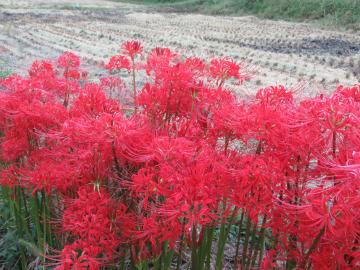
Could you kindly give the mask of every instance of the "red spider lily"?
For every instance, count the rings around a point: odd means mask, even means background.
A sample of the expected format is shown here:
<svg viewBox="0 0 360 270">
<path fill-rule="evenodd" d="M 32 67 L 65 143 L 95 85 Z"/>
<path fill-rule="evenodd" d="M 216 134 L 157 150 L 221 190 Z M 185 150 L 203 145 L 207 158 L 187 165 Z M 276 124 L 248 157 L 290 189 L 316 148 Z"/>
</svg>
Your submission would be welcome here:
<svg viewBox="0 0 360 270">
<path fill-rule="evenodd" d="M 80 186 L 89 183 L 98 181 L 105 178 L 111 174 L 111 168 L 113 159 L 112 144 L 112 138 L 107 134 L 112 117 L 106 114 L 101 117 L 93 111 L 89 115 L 81 118 L 74 118 L 65 122 L 61 130 L 51 132 L 47 135 L 48 143 L 53 148 L 50 152 L 45 150 L 31 156 L 32 160 L 36 167 L 34 171 L 29 171 L 27 175 L 31 183 L 49 190 L 52 186 L 62 192 L 66 193 L 66 190 L 75 190 Z M 92 116 L 100 119 L 88 119 Z"/>
<path fill-rule="evenodd" d="M 32 65 L 30 71 L 29 69 L 29 73 L 30 77 L 37 77 L 39 78 L 45 76 L 49 76 L 50 78 L 54 78 L 55 76 L 55 74 L 52 66 L 49 62 L 45 61 L 35 61 Z"/>
<path fill-rule="evenodd" d="M 335 91 L 337 92 L 345 96 L 345 97 L 349 97 L 353 98 L 356 102 L 360 102 L 360 85 L 355 85 L 351 87 L 347 87 L 339 86 L 337 90 Z"/>
<path fill-rule="evenodd" d="M 94 116 L 98 115 L 102 113 L 116 113 L 120 111 L 119 105 L 116 101 L 106 98 L 105 94 L 100 86 L 93 84 L 86 84 L 83 89 L 80 93 L 79 97 L 75 100 L 74 99 L 73 105 L 70 112 L 73 116 L 81 116 L 85 115 Z"/>
<path fill-rule="evenodd" d="M 165 48 L 154 48 L 149 54 L 147 58 L 146 69 L 148 75 L 153 75 L 155 79 L 156 82 L 157 80 L 157 73 L 163 68 L 169 67 L 174 62 L 172 61 L 176 61 L 177 56 L 178 55 L 170 50 L 171 49 Z M 154 72 L 154 74 L 150 73 Z"/>
<path fill-rule="evenodd" d="M 257 92 L 256 97 L 262 105 L 273 106 L 282 103 L 292 102 L 293 101 L 293 97 L 292 93 L 287 91 L 282 85 L 275 87 L 270 87 L 262 89 L 261 89 Z"/>
<path fill-rule="evenodd" d="M 97 270 L 101 268 L 101 265 L 98 259 L 90 256 L 88 255 L 84 252 L 78 252 L 78 248 L 75 244 L 74 247 L 72 245 L 69 245 L 65 246 L 61 253 L 59 257 L 59 263 L 57 264 L 56 265 L 55 269 L 60 270 L 82 270 L 86 269 L 91 270 Z"/>
<path fill-rule="evenodd" d="M 13 188 L 15 186 L 21 185 L 21 183 L 19 183 L 18 176 L 20 175 L 16 166 L 9 166 L 9 167 L 2 169 L 0 176 L 0 185 L 5 187 L 9 187 Z"/>
<path fill-rule="evenodd" d="M 205 69 L 206 67 L 206 63 L 201 59 L 197 57 L 190 57 L 185 60 L 185 64 L 189 66 L 189 68 L 193 70 L 193 71 L 197 72 L 200 76 L 204 76 Z"/>
<path fill-rule="evenodd" d="M 154 85 L 146 84 L 138 98 L 139 104 L 144 106 L 147 112 L 157 118 L 164 116 L 169 119 L 175 115 L 180 116 L 191 114 L 193 110 L 192 109 L 197 101 L 197 92 L 201 91 L 201 87 L 193 76 L 192 70 L 190 70 L 184 63 L 178 63 L 176 66 L 164 67 L 156 72 L 155 79 L 158 83 Z"/>
<path fill-rule="evenodd" d="M 1 94 L 1 111 L 0 128 L 3 132 L 2 144 L 1 145 L 3 159 L 7 161 L 14 161 L 22 156 L 29 154 L 32 150 L 40 145 L 41 138 L 37 133 L 44 132 L 59 125 L 66 117 L 66 113 L 63 107 L 55 101 L 52 96 L 41 89 L 37 89 L 33 82 L 28 80 L 9 79 L 2 84 L 7 88 Z"/>
<path fill-rule="evenodd" d="M 137 230 L 130 229 L 132 241 L 134 244 L 132 251 L 132 255 L 134 259 L 138 262 L 154 257 L 161 255 L 163 243 L 164 244 L 166 240 L 173 249 L 177 240 L 178 240 L 181 233 L 181 227 L 177 221 L 175 220 L 164 222 L 163 217 L 153 212 L 151 214 L 145 211 L 146 215 L 145 217 L 137 216 Z"/>
<path fill-rule="evenodd" d="M 79 81 L 75 80 L 76 81 L 66 79 L 59 79 L 57 82 L 56 88 L 54 90 L 56 95 L 60 98 L 64 100 L 67 100 L 67 103 L 69 103 L 70 94 L 71 95 L 77 94 L 80 90 L 81 89 L 80 86 Z M 66 104 L 64 103 L 64 105 L 68 105 Z"/>
<path fill-rule="evenodd" d="M 130 64 L 129 60 L 125 57 L 120 55 L 116 55 L 111 57 L 109 63 L 105 66 L 110 72 L 114 71 L 118 71 L 122 69 L 124 69 L 130 71 Z"/>
<path fill-rule="evenodd" d="M 210 156 L 210 152 L 202 152 L 204 149 L 199 153 L 195 153 L 191 143 L 184 140 L 179 140 L 167 142 L 162 140 L 156 143 L 159 152 L 157 155 L 158 164 L 155 169 L 160 173 L 156 175 L 153 170 L 142 171 L 134 178 L 134 188 L 140 193 L 142 198 L 145 198 L 144 206 L 148 205 L 148 198 L 155 198 L 160 195 L 167 198 L 156 211 L 162 213 L 163 218 L 170 221 L 176 219 L 180 222 L 180 219 L 185 218 L 187 222 L 186 228 L 191 228 L 195 224 L 207 224 L 217 218 L 212 212 L 217 208 L 218 203 L 221 199 L 217 190 L 221 189 L 224 193 L 228 179 L 225 172 L 220 173 L 215 169 L 220 169 L 215 161 L 210 164 L 205 162 Z M 143 186 L 147 186 L 146 190 L 139 188 Z M 206 178 L 199 177 L 206 174 Z"/>
<path fill-rule="evenodd" d="M 64 74 L 63 74 L 65 78 L 69 79 L 78 80 L 81 78 L 81 75 L 79 71 L 77 70 L 68 70 L 64 71 Z"/>
<path fill-rule="evenodd" d="M 216 79 L 216 85 L 218 86 L 222 86 L 226 80 L 231 79 L 231 78 L 236 79 L 241 83 L 249 79 L 250 79 L 250 77 L 249 73 L 242 70 L 239 64 L 238 64 L 231 59 L 229 58 L 223 58 L 219 59 L 212 59 L 209 71 L 212 78 Z"/>
<path fill-rule="evenodd" d="M 261 263 L 261 264 L 260 268 L 265 270 L 266 269 L 272 269 L 276 267 L 277 267 L 274 256 L 276 252 L 275 250 L 272 250 L 267 253 L 265 258 L 264 259 Z"/>
<path fill-rule="evenodd" d="M 68 52 L 64 52 L 58 59 L 58 66 L 66 69 L 70 69 L 74 68 L 75 69 L 79 68 L 80 64 L 80 58 L 76 54 L 66 51 Z"/>
<path fill-rule="evenodd" d="M 135 57 L 136 56 L 141 54 L 143 49 L 143 48 L 140 42 L 138 41 L 134 41 L 134 40 L 132 41 L 128 41 L 126 42 L 121 46 L 124 54 L 128 56 L 133 60 Z"/>
<path fill-rule="evenodd" d="M 81 250 L 93 258 L 98 258 L 101 253 L 108 261 L 112 261 L 113 255 L 119 243 L 116 237 L 117 232 L 116 223 L 116 214 L 113 203 L 106 191 L 101 188 L 98 189 L 94 186 L 90 186 L 78 188 L 78 198 L 71 202 L 64 212 L 62 223 L 63 231 L 68 232 L 78 240 L 74 242 L 78 249 Z"/>
</svg>

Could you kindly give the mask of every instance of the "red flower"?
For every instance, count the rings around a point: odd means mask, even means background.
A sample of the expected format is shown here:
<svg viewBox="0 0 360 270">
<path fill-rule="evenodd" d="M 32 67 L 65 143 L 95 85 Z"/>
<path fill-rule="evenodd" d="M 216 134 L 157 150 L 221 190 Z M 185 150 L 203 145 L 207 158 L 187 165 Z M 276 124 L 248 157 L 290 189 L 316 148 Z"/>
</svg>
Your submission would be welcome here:
<svg viewBox="0 0 360 270">
<path fill-rule="evenodd" d="M 109 62 L 106 66 L 106 70 L 107 69 L 111 72 L 115 70 L 119 70 L 123 69 L 130 70 L 130 64 L 129 60 L 125 57 L 120 55 L 116 55 L 111 57 Z"/>
<path fill-rule="evenodd" d="M 80 72 L 77 70 L 66 70 L 64 73 L 64 77 L 67 79 L 79 80 L 81 76 Z"/>
<path fill-rule="evenodd" d="M 127 41 L 122 45 L 123 53 L 128 56 L 132 59 L 136 58 L 134 57 L 141 54 L 143 49 L 143 48 L 140 42 L 138 41 Z"/>
<path fill-rule="evenodd" d="M 48 77 L 52 79 L 54 79 L 55 74 L 52 66 L 49 62 L 42 60 L 44 61 L 35 61 L 32 65 L 30 70 L 29 71 L 29 75 L 32 77 Z"/>
<path fill-rule="evenodd" d="M 64 211 L 62 224 L 64 232 L 68 232 L 78 240 L 73 243 L 80 250 L 93 258 L 98 258 L 101 254 L 104 261 L 111 261 L 118 245 L 119 245 L 119 241 L 117 237 L 116 218 L 116 209 L 114 203 L 110 198 L 108 193 L 102 188 L 97 189 L 96 186 L 79 187 L 78 198 L 70 202 L 69 206 Z"/>
<path fill-rule="evenodd" d="M 106 98 L 105 94 L 100 86 L 96 84 L 86 84 L 83 89 L 80 93 L 79 97 L 75 100 L 70 112 L 74 115 L 81 116 L 86 114 L 91 115 L 98 115 L 105 112 L 112 113 L 119 112 L 120 110 L 119 104 L 113 100 Z"/>
<path fill-rule="evenodd" d="M 78 245 L 68 245 L 66 246 L 65 246 L 60 255 L 58 259 L 56 259 L 56 260 L 60 261 L 54 265 L 56 265 L 55 269 L 58 270 L 97 270 L 101 269 L 101 265 L 99 261 L 96 257 L 92 257 L 88 255 L 84 252 L 78 250 Z"/>
<path fill-rule="evenodd" d="M 232 78 L 237 80 L 241 83 L 245 81 L 250 79 L 251 76 L 248 72 L 241 69 L 240 65 L 235 62 L 231 59 L 227 58 L 222 58 L 218 59 L 214 59 L 211 61 L 210 70 L 210 74 L 212 78 L 216 79 L 216 84 L 222 86 L 225 81 Z"/>
<path fill-rule="evenodd" d="M 58 59 L 58 66 L 64 68 L 79 68 L 80 64 L 80 58 L 76 54 L 66 51 L 68 52 L 64 52 Z"/>
<path fill-rule="evenodd" d="M 146 260 L 163 264 L 163 254 L 183 251 L 196 250 L 201 260 L 207 260 L 199 247 L 210 247 L 212 232 L 223 225 L 220 235 L 227 234 L 240 212 L 247 230 L 240 230 L 239 238 L 246 234 L 242 265 L 248 268 L 282 268 L 286 265 L 300 269 L 354 269 L 359 266 L 360 204 L 359 194 L 360 160 L 360 115 L 359 86 L 340 87 L 329 96 L 322 95 L 297 102 L 293 92 L 279 85 L 260 89 L 254 98 L 243 100 L 222 86 L 228 79 L 241 81 L 250 78 L 242 66 L 228 58 L 214 59 L 209 63 L 197 57 L 185 58 L 165 48 L 156 48 L 149 53 L 144 65 L 135 65 L 135 58 L 143 53 L 140 42 L 130 41 L 123 45 L 124 55 L 113 56 L 107 66 L 110 71 L 125 69 L 132 70 L 137 110 L 127 111 L 126 88 L 121 79 L 116 77 L 101 78 L 99 84 L 81 81 L 87 77 L 79 70 L 80 58 L 68 52 L 59 57 L 58 64 L 64 74 L 60 79 L 48 61 L 35 61 L 26 77 L 14 75 L 0 81 L 0 185 L 9 187 L 11 196 L 16 197 L 24 192 L 23 200 L 29 198 L 31 193 L 41 200 L 39 222 L 45 222 L 43 207 L 47 201 L 56 221 L 40 225 L 57 224 L 61 235 L 57 237 L 63 249 L 57 256 L 45 258 L 55 260 L 55 269 L 100 269 L 124 259 L 136 264 Z M 22 200 L 13 205 L 17 216 L 30 210 L 31 218 L 19 219 L 21 224 L 30 224 L 28 233 L 42 233 L 44 227 L 34 229 L 33 211 L 37 205 Z M 42 242 L 50 236 L 46 232 L 46 237 L 26 237 L 47 249 L 47 244 Z M 141 92 L 137 93 L 135 71 L 143 75 Z M 49 200 L 44 200 L 38 191 L 44 191 Z M 270 251 L 263 247 L 265 242 L 271 245 Z"/>
</svg>

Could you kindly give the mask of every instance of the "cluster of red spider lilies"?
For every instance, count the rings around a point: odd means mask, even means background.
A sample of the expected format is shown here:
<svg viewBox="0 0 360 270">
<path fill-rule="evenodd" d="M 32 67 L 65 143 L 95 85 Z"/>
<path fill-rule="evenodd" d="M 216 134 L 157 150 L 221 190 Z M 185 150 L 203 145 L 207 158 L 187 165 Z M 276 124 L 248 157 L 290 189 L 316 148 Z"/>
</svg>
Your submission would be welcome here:
<svg viewBox="0 0 360 270">
<path fill-rule="evenodd" d="M 25 270 L 35 257 L 39 267 L 62 269 L 217 269 L 360 269 L 360 86 L 340 87 L 330 95 L 297 100 L 292 92 L 279 85 L 262 89 L 252 98 L 241 100 L 227 88 L 228 82 L 241 83 L 251 77 L 241 65 L 228 58 L 214 59 L 208 62 L 196 57 L 186 58 L 166 48 L 155 48 L 146 55 L 140 42 L 130 41 L 123 44 L 120 54 L 112 57 L 106 66 L 110 75 L 96 83 L 88 82 L 87 73 L 80 70 L 80 58 L 69 51 L 60 56 L 55 65 L 43 60 L 34 62 L 27 77 L 12 75 L 0 82 L 1 186 L 2 200 L 10 209 L 9 217 L 18 238 L 19 267 Z M 121 74 L 129 75 L 127 84 L 120 78 Z"/>
</svg>

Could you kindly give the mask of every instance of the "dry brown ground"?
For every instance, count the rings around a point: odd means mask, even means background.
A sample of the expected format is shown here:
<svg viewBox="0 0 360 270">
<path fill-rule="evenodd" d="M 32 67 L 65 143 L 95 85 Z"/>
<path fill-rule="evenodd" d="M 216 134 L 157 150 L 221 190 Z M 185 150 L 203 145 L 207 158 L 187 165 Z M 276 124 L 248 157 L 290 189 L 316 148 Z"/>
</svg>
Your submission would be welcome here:
<svg viewBox="0 0 360 270">
<path fill-rule="evenodd" d="M 147 49 L 158 46 L 166 46 L 188 55 L 196 55 L 207 59 L 214 56 L 228 55 L 239 61 L 244 61 L 254 66 L 258 73 L 252 81 L 247 83 L 238 90 L 253 93 L 257 88 L 280 83 L 292 88 L 302 82 L 306 94 L 312 94 L 325 89 L 331 90 L 339 83 L 349 85 L 356 83 L 360 80 L 360 34 L 356 33 L 327 30 L 310 24 L 263 20 L 252 17 L 238 17 L 210 16 L 161 12 L 147 7 L 97 0 L 0 0 L 0 59 L 17 72 L 24 72 L 34 59 L 53 58 L 66 50 L 76 51 L 83 59 L 84 65 L 90 67 L 95 76 L 102 72 L 98 65 L 119 51 L 119 44 L 126 40 L 133 39 L 141 40 Z"/>
</svg>

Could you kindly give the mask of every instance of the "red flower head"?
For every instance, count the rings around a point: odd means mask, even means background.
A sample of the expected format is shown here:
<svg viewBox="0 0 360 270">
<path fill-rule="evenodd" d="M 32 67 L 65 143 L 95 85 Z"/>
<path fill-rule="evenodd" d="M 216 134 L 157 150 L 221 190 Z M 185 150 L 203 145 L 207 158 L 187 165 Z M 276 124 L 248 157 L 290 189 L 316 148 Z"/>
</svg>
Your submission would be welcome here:
<svg viewBox="0 0 360 270">
<path fill-rule="evenodd" d="M 140 55 L 142 52 L 143 48 L 140 42 L 138 41 L 127 41 L 122 45 L 123 53 L 127 55 L 132 59 L 134 59 L 136 55 Z"/>
<path fill-rule="evenodd" d="M 96 84 L 92 83 L 85 85 L 83 91 L 81 91 L 79 96 L 75 101 L 74 99 L 74 104 L 71 110 L 72 114 L 77 116 L 86 115 L 91 116 L 99 115 L 104 112 L 111 113 L 115 113 L 120 111 L 119 104 L 112 100 L 106 98 L 105 94 L 102 89 Z"/>
<path fill-rule="evenodd" d="M 360 84 L 356 85 L 353 85 L 355 86 L 349 87 L 339 86 L 336 91 L 336 92 L 341 94 L 348 98 L 353 98 L 356 102 L 360 102 Z"/>
<path fill-rule="evenodd" d="M 217 80 L 217 81 L 220 86 L 227 80 L 231 78 L 239 80 L 240 83 L 250 79 L 251 75 L 247 72 L 244 72 L 238 63 L 229 58 L 223 58 L 219 59 L 214 59 L 211 61 L 210 70 L 210 76 Z"/>
<path fill-rule="evenodd" d="M 66 51 L 68 52 L 64 52 L 58 59 L 58 65 L 59 67 L 68 68 L 78 68 L 80 65 L 80 58 L 76 54 Z"/>
<path fill-rule="evenodd" d="M 116 55 L 111 57 L 109 63 L 104 67 L 107 69 L 111 72 L 115 70 L 119 70 L 123 69 L 130 70 L 130 64 L 129 60 L 125 57 L 120 55 Z"/>
<path fill-rule="evenodd" d="M 52 65 L 46 61 L 42 60 L 43 61 L 36 61 L 33 63 L 29 72 L 30 77 L 54 77 L 55 74 L 54 73 Z"/>
<path fill-rule="evenodd" d="M 67 245 L 61 252 L 58 265 L 54 268 L 57 270 L 96 270 L 100 269 L 101 265 L 99 262 L 99 259 L 88 256 L 85 252 L 79 252 L 78 250 L 78 246 L 76 245 Z"/>
<path fill-rule="evenodd" d="M 81 75 L 79 71 L 77 70 L 68 70 L 64 72 L 64 77 L 68 79 L 79 80 Z"/>
<path fill-rule="evenodd" d="M 70 201 L 70 205 L 64 212 L 62 224 L 64 232 L 68 232 L 76 239 L 73 243 L 73 245 L 77 245 L 77 249 L 82 251 L 93 258 L 99 258 L 101 256 L 109 261 L 112 260 L 116 247 L 120 244 L 116 237 L 118 233 L 117 234 L 115 226 L 116 216 L 115 218 L 116 211 L 114 203 L 110 198 L 110 195 L 104 190 L 95 186 L 88 185 L 88 186 L 79 188 L 78 194 L 79 198 Z"/>
</svg>

